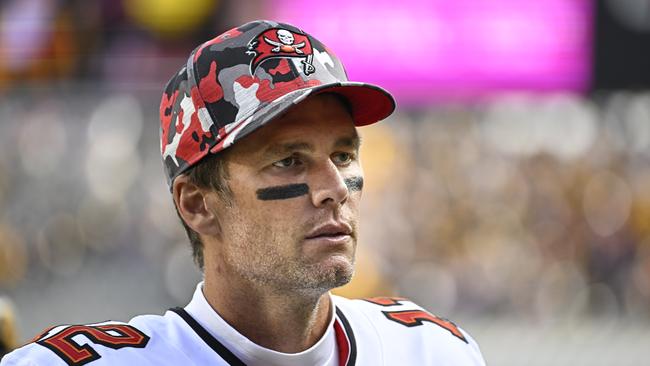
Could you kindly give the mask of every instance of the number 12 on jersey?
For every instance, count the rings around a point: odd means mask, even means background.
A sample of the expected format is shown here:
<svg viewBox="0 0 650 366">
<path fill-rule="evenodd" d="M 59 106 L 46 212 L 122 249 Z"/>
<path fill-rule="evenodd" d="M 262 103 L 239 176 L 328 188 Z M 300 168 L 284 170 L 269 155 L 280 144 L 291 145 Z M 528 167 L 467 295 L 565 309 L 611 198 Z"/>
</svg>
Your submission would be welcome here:
<svg viewBox="0 0 650 366">
<path fill-rule="evenodd" d="M 388 319 L 408 327 L 413 327 L 423 325 L 423 322 L 428 322 L 433 323 L 449 331 L 453 335 L 466 343 L 468 343 L 467 339 L 453 322 L 436 316 L 422 310 L 406 310 L 402 311 L 381 311 Z"/>
</svg>

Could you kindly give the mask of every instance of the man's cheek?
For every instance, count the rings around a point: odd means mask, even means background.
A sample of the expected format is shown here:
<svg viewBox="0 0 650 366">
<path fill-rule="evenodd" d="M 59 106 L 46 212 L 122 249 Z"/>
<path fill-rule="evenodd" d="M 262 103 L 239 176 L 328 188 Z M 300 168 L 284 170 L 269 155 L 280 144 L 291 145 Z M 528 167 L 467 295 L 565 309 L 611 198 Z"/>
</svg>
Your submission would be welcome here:
<svg viewBox="0 0 650 366">
<path fill-rule="evenodd" d="M 353 176 L 355 177 L 345 178 L 344 182 L 350 193 L 354 192 L 358 192 L 362 191 L 364 182 L 363 177 L 359 176 Z"/>
</svg>

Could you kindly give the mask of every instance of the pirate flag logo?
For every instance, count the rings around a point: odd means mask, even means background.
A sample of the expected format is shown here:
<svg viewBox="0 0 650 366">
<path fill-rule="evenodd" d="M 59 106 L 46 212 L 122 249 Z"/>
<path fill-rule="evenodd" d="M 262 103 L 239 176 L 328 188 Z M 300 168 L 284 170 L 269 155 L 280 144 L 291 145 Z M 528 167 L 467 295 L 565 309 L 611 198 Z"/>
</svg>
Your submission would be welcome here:
<svg viewBox="0 0 650 366">
<path fill-rule="evenodd" d="M 315 68 L 312 63 L 313 57 L 312 47 L 309 39 L 306 35 L 295 33 L 285 29 L 268 29 L 249 42 L 248 47 L 248 53 L 255 55 L 251 62 L 251 74 L 253 74 L 258 66 L 266 59 L 282 57 L 291 58 L 302 58 L 303 72 L 307 75 L 315 72 Z"/>
</svg>

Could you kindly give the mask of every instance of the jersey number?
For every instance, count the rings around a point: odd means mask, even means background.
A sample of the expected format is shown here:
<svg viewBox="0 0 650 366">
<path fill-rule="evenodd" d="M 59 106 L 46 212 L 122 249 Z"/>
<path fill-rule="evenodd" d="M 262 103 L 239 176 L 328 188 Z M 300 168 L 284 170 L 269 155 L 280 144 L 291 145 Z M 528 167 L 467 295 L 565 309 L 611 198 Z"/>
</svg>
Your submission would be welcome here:
<svg viewBox="0 0 650 366">
<path fill-rule="evenodd" d="M 77 335 L 83 335 L 96 344 L 102 345 L 114 349 L 119 349 L 125 347 L 144 348 L 149 341 L 149 337 L 137 329 L 129 325 L 121 324 L 110 324 L 94 326 L 76 325 L 70 326 L 52 336 L 47 338 L 41 337 L 35 342 L 51 350 L 70 366 L 80 366 L 101 358 L 101 356 L 88 344 L 81 345 L 75 342 L 72 338 Z"/>
<path fill-rule="evenodd" d="M 468 344 L 468 341 L 454 323 L 448 320 L 440 318 L 427 312 L 420 310 L 406 310 L 404 311 L 381 311 L 388 319 L 408 327 L 413 327 L 422 325 L 424 321 L 433 323 L 449 331 L 453 335 Z"/>
</svg>

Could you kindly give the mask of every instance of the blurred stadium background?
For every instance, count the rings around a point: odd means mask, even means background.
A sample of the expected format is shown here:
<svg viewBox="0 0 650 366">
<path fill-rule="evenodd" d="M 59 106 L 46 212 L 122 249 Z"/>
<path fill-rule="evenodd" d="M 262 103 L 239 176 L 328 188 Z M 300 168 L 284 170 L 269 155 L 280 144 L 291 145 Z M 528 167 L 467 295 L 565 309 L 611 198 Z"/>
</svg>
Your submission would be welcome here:
<svg viewBox="0 0 650 366">
<path fill-rule="evenodd" d="M 306 1 L 156 0 L 5 0 L 0 3 L 0 330 L 10 350 L 55 323 L 80 323 L 109 319 L 126 320 L 139 313 L 162 313 L 166 308 L 186 304 L 200 276 L 191 263 L 189 247 L 173 210 L 159 158 L 157 110 L 163 85 L 197 44 L 253 18 L 271 18 L 296 24 L 328 44 L 346 63 L 351 79 L 377 82 L 397 94 L 399 111 L 384 124 L 363 129 L 366 180 L 358 276 L 338 293 L 353 296 L 396 294 L 410 297 L 437 314 L 454 320 L 474 335 L 490 365 L 650 365 L 650 0 L 509 0 Z"/>
</svg>

